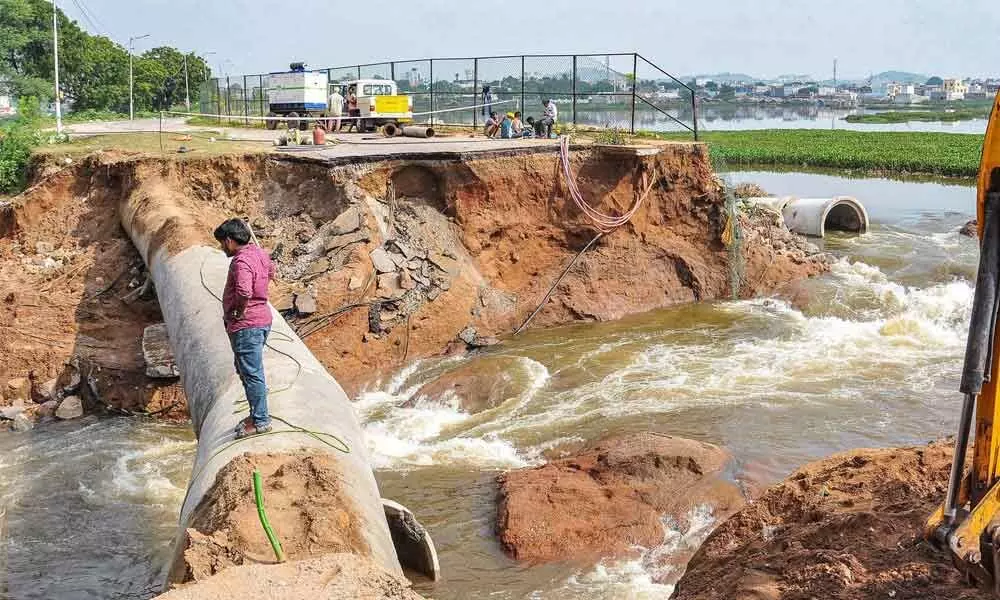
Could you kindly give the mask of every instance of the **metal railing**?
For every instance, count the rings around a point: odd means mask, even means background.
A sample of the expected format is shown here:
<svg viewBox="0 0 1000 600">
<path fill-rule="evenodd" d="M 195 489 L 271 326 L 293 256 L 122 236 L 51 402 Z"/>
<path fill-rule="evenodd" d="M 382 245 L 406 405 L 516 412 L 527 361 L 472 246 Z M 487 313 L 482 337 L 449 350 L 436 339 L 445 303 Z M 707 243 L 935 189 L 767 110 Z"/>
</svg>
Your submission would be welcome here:
<svg viewBox="0 0 1000 600">
<path fill-rule="evenodd" d="M 413 96 L 414 113 L 429 113 L 429 123 L 477 127 L 483 124 L 490 113 L 487 107 L 465 108 L 484 104 L 484 90 L 488 87 L 498 111 L 522 111 L 524 118 L 542 113 L 542 99 L 552 99 L 559 112 L 559 122 L 603 128 L 614 127 L 626 128 L 632 133 L 641 130 L 688 132 L 698 139 L 697 98 L 694 89 L 637 52 L 609 54 L 523 55 L 409 60 L 316 69 L 327 73 L 331 83 L 343 83 L 359 79 L 382 79 L 395 81 L 401 93 Z M 220 115 L 249 123 L 249 117 L 267 116 L 267 74 L 215 77 L 205 82 L 202 89 L 200 113 Z"/>
</svg>

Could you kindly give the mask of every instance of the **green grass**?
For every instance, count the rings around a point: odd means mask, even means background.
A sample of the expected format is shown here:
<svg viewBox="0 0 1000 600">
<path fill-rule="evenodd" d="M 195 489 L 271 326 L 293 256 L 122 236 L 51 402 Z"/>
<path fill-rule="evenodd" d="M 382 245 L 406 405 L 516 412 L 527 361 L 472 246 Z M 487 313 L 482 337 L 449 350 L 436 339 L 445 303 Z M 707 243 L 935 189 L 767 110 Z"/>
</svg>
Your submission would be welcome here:
<svg viewBox="0 0 1000 600">
<path fill-rule="evenodd" d="M 935 111 L 895 110 L 869 114 L 849 115 L 844 118 L 847 122 L 856 123 L 875 124 L 900 123 L 914 121 L 949 122 L 977 119 L 984 119 L 988 117 L 990 109 L 986 108 L 973 108 L 950 111 Z"/>
<path fill-rule="evenodd" d="M 705 132 L 699 138 L 708 143 L 712 157 L 733 166 L 775 166 L 842 169 L 891 174 L 924 174 L 957 177 L 974 177 L 978 170 L 983 135 L 915 132 L 870 132 L 823 130 L 761 130 L 745 131 Z M 691 140 L 690 135 L 641 133 L 641 137 L 675 140 Z"/>
</svg>

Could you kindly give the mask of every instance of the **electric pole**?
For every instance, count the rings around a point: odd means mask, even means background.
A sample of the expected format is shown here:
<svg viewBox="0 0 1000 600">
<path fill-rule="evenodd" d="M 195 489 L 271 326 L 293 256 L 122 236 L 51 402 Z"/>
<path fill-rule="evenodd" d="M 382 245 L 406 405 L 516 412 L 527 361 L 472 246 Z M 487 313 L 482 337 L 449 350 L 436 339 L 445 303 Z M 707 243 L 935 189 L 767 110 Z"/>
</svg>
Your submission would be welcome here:
<svg viewBox="0 0 1000 600">
<path fill-rule="evenodd" d="M 837 59 L 835 58 L 833 62 L 833 86 L 835 90 L 837 87 Z"/>
<path fill-rule="evenodd" d="M 146 33 L 145 35 L 129 38 L 129 111 L 130 109 L 129 116 L 130 120 L 134 120 L 134 95 L 133 90 L 134 86 L 133 73 L 133 63 L 134 41 L 149 37 Z"/>
<path fill-rule="evenodd" d="M 187 54 L 184 54 L 184 68 L 185 84 L 185 88 L 186 110 L 190 113 L 190 103 L 189 84 L 188 69 L 187 58 Z"/>
<path fill-rule="evenodd" d="M 61 105 L 59 82 L 58 42 L 58 32 L 57 7 L 56 0 L 52 0 L 53 10 L 53 39 L 54 61 L 55 106 L 57 125 L 56 123 L 57 134 L 62 134 Z"/>
</svg>

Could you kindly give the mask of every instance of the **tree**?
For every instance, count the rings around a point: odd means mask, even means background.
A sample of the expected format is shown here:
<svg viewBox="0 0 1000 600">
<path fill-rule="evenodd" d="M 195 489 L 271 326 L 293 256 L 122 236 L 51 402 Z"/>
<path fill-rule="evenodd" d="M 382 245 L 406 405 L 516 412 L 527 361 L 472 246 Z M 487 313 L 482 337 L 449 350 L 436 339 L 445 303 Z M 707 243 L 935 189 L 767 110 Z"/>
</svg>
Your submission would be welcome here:
<svg viewBox="0 0 1000 600">
<path fill-rule="evenodd" d="M 925 85 L 930 86 L 938 86 L 943 85 L 943 78 L 936 76 L 932 76 L 927 80 Z"/>
<path fill-rule="evenodd" d="M 108 38 L 89 34 L 58 10 L 61 94 L 71 103 L 74 110 L 91 109 L 124 112 L 128 106 L 128 53 L 123 47 Z M 36 96 L 44 100 L 53 99 L 52 6 L 49 0 L 0 0 L 0 81 L 6 89 L 0 91 L 15 96 Z M 183 54 L 174 48 L 163 46 L 149 51 L 136 59 L 136 109 L 167 108 L 184 100 Z M 206 79 L 207 64 L 194 54 L 187 54 L 192 100 L 197 102 L 201 84 Z"/>
<path fill-rule="evenodd" d="M 719 90 L 719 87 L 717 83 L 713 81 L 708 81 L 710 82 L 707 82 L 705 86 L 704 86 L 706 90 L 712 91 L 714 92 Z"/>
<path fill-rule="evenodd" d="M 721 100 L 735 100 L 735 88 L 727 84 L 724 84 L 719 88 L 718 97 Z"/>
</svg>

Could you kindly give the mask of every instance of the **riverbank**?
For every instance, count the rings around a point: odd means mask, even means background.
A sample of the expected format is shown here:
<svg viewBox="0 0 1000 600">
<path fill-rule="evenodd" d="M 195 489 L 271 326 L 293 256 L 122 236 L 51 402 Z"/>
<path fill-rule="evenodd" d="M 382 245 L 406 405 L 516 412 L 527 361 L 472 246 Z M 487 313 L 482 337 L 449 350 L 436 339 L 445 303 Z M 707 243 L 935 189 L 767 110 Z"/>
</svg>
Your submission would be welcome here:
<svg viewBox="0 0 1000 600">
<path fill-rule="evenodd" d="M 675 600 L 727 600 L 733 598 L 822 598 L 832 600 L 868 598 L 971 600 L 984 597 L 981 592 L 966 584 L 961 573 L 951 564 L 948 556 L 923 541 L 923 525 L 945 496 L 954 444 L 944 441 L 918 447 L 850 450 L 804 466 L 723 523 L 704 542 L 678 584 Z"/>
<path fill-rule="evenodd" d="M 899 175 L 917 174 L 954 177 L 974 177 L 978 171 L 982 135 L 912 132 L 869 132 L 826 130 L 759 130 L 755 131 L 721 131 L 701 132 L 699 139 L 708 143 L 713 161 L 732 167 L 752 166 L 816 167 L 856 170 L 876 175 L 886 174 Z M 691 135 L 674 133 L 641 133 L 636 137 L 674 140 L 689 139 Z"/>
</svg>

